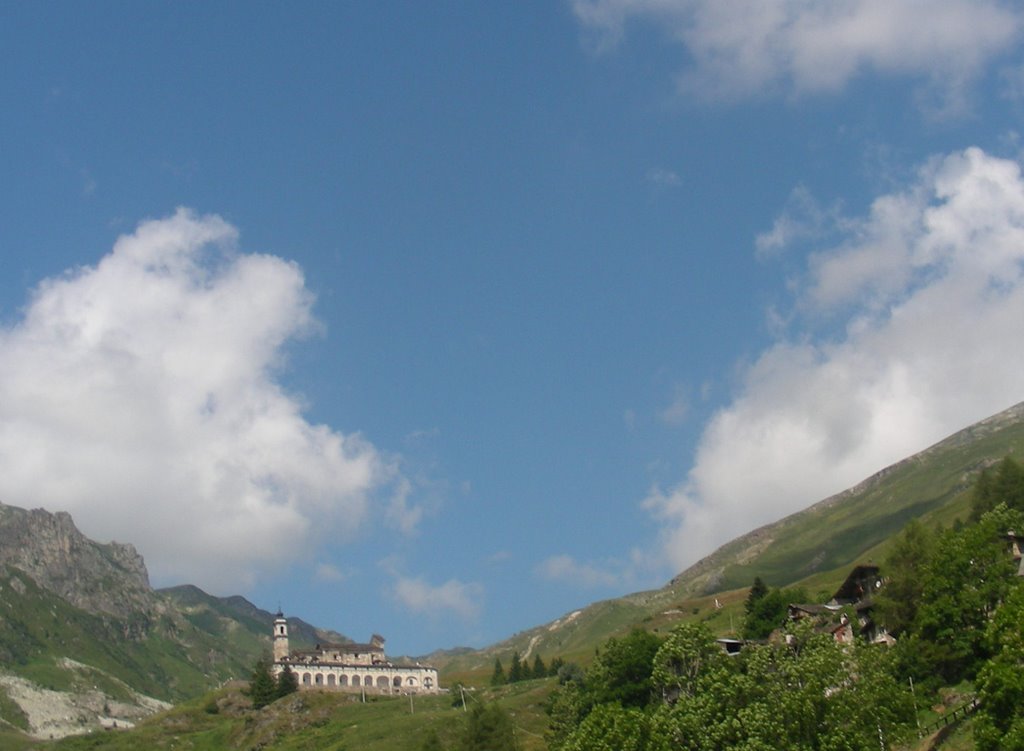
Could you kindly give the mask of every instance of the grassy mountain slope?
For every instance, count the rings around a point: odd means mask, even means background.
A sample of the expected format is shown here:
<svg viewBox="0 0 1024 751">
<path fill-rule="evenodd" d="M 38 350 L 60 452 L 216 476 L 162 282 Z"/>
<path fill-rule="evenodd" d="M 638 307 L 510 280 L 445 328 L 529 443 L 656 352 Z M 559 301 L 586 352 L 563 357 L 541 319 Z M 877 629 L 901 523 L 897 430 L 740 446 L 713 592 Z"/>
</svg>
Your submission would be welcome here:
<svg viewBox="0 0 1024 751">
<path fill-rule="evenodd" d="M 1024 402 L 958 432 L 931 447 L 881 471 L 852 488 L 787 517 L 736 538 L 678 575 L 663 588 L 594 604 L 482 650 L 456 653 L 437 652 L 427 658 L 442 669 L 442 678 L 486 682 L 497 656 L 507 666 L 514 650 L 522 656 L 540 653 L 546 660 L 556 655 L 586 663 L 601 643 L 636 626 L 665 631 L 680 620 L 701 619 L 718 633 L 727 633 L 739 626 L 746 589 L 757 575 L 773 586 L 803 585 L 811 593 L 833 591 L 855 563 L 883 560 L 888 542 L 909 519 L 917 517 L 931 524 L 952 524 L 957 516 L 966 516 L 968 490 L 979 472 L 1007 455 L 1024 456 Z"/>
</svg>

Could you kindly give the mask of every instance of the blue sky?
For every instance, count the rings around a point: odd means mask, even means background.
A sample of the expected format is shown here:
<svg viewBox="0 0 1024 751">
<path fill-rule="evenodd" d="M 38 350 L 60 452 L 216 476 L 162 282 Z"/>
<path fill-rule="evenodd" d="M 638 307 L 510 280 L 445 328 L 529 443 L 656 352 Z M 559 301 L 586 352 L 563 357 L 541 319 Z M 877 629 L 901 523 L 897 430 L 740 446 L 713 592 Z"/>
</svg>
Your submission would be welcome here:
<svg viewBox="0 0 1024 751">
<path fill-rule="evenodd" d="M 380 631 L 396 654 L 493 642 L 595 600 L 657 586 L 728 539 L 830 495 L 967 424 L 1024 399 L 1024 183 L 1019 172 L 1024 106 L 1024 9 L 998 0 L 854 0 L 840 9 L 816 0 L 723 4 L 707 0 L 557 0 L 514 3 L 53 3 L 9 4 L 0 11 L 0 179 L 0 250 L 0 501 L 69 512 L 90 536 L 136 543 L 159 586 L 191 581 L 219 595 L 238 594 L 361 639 Z"/>
</svg>

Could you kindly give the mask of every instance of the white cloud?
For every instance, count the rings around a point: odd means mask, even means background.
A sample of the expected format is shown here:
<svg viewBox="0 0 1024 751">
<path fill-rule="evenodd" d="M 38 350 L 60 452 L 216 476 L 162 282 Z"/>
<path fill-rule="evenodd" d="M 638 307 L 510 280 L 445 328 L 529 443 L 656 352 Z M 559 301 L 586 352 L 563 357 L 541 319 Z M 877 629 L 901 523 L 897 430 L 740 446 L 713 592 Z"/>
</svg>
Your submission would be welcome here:
<svg viewBox="0 0 1024 751">
<path fill-rule="evenodd" d="M 450 611 L 465 620 L 474 620 L 479 616 L 483 595 L 483 587 L 477 583 L 466 583 L 453 578 L 440 585 L 432 585 L 420 577 L 411 577 L 397 576 L 393 590 L 393 597 L 412 612 L 440 618 Z"/>
<path fill-rule="evenodd" d="M 670 403 L 659 415 L 660 419 L 665 423 L 669 425 L 676 426 L 683 424 L 689 415 L 690 409 L 690 402 L 686 387 L 677 384 L 673 389 L 672 399 Z"/>
<path fill-rule="evenodd" d="M 679 187 L 682 183 L 680 176 L 674 171 L 666 168 L 656 167 L 648 170 L 646 177 L 647 181 L 659 188 L 665 189 Z"/>
<path fill-rule="evenodd" d="M 784 210 L 774 221 L 771 230 L 757 235 L 755 245 L 759 259 L 767 259 L 777 255 L 785 248 L 799 241 L 819 238 L 825 229 L 831 214 L 821 208 L 812 194 L 803 186 L 799 186 L 791 192 Z"/>
<path fill-rule="evenodd" d="M 842 223 L 847 240 L 812 257 L 794 303 L 796 330 L 770 347 L 751 365 L 733 402 L 716 413 L 705 428 L 690 473 L 676 488 L 653 489 L 645 505 L 666 523 L 665 552 L 679 569 L 728 539 L 841 490 L 962 427 L 1024 399 L 1024 182 L 1017 162 L 998 159 L 974 148 L 929 162 L 906 190 L 877 198 L 864 218 Z"/>
<path fill-rule="evenodd" d="M 685 47 L 693 64 L 681 74 L 682 89 L 710 98 L 738 98 L 778 90 L 797 94 L 839 91 L 853 78 L 868 72 L 923 78 L 940 93 L 946 107 L 959 107 L 966 87 L 990 59 L 1010 48 L 1018 39 L 1024 24 L 1024 11 L 1012 4 L 995 0 L 860 0 L 838 3 L 828 0 L 748 0 L 744 2 L 721 2 L 717 0 L 573 0 L 573 7 L 582 24 L 598 33 L 600 46 L 607 48 L 622 39 L 628 21 L 638 19 L 656 23 Z"/>
<path fill-rule="evenodd" d="M 349 575 L 341 569 L 332 564 L 326 563 L 321 563 L 317 565 L 315 572 L 315 577 L 318 581 L 330 583 L 335 583 L 343 581 L 347 579 Z"/>
<path fill-rule="evenodd" d="M 237 231 L 221 219 L 181 210 L 169 218 L 143 223 L 94 266 L 84 266 L 39 284 L 19 321 L 0 330 L 0 497 L 6 503 L 69 510 L 88 535 L 133 542 L 140 548 L 157 580 L 190 581 L 213 589 L 237 591 L 274 564 L 309 555 L 325 534 L 349 535 L 363 524 L 374 492 L 395 479 L 395 469 L 367 440 L 306 421 L 299 400 L 284 391 L 275 378 L 285 342 L 316 329 L 310 294 L 298 267 L 277 257 L 237 252 Z"/>
<path fill-rule="evenodd" d="M 536 567 L 536 574 L 547 580 L 569 584 L 579 587 L 588 588 L 616 587 L 621 586 L 624 582 L 633 580 L 632 574 L 624 570 L 614 571 L 609 568 L 602 568 L 590 563 L 581 563 L 565 553 L 548 558 Z"/>
</svg>

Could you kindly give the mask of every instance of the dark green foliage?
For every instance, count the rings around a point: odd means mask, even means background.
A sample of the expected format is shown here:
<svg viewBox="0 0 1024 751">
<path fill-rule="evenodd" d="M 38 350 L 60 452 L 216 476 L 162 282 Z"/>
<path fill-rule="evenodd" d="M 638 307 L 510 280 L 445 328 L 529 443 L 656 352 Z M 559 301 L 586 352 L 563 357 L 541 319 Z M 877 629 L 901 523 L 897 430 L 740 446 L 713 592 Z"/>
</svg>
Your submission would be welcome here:
<svg viewBox="0 0 1024 751">
<path fill-rule="evenodd" d="M 585 696 L 581 681 L 568 681 L 553 695 L 547 708 L 549 719 L 548 727 L 545 737 L 550 751 L 560 751 L 570 736 L 579 726 L 587 715 L 591 708 L 590 700 Z"/>
<path fill-rule="evenodd" d="M 617 704 L 603 704 L 594 709 L 568 738 L 561 747 L 562 751 L 647 751 L 649 747 L 649 718 L 643 711 L 633 708 L 624 708 Z"/>
<path fill-rule="evenodd" d="M 573 662 L 567 663 L 562 662 L 557 668 L 556 674 L 560 685 L 564 685 L 571 682 L 583 684 L 585 673 L 579 665 Z"/>
<path fill-rule="evenodd" d="M 551 662 L 548 667 L 548 676 L 558 676 L 560 670 L 565 664 L 565 660 L 557 655 Z"/>
<path fill-rule="evenodd" d="M 502 664 L 499 658 L 496 657 L 494 667 L 490 681 L 490 686 L 499 686 L 507 684 L 507 678 Z"/>
<path fill-rule="evenodd" d="M 748 616 L 751 613 L 758 601 L 768 594 L 768 587 L 758 575 L 754 580 L 745 603 L 745 611 Z"/>
<path fill-rule="evenodd" d="M 752 601 L 748 595 L 747 606 L 747 613 L 744 623 L 742 633 L 743 638 L 755 640 L 765 639 L 775 630 L 783 626 L 787 618 L 788 604 L 806 602 L 807 596 L 804 590 L 797 588 L 769 590 Z"/>
<path fill-rule="evenodd" d="M 436 730 L 430 729 L 424 736 L 422 744 L 420 746 L 420 751 L 443 751 L 443 746 L 437 733 Z"/>
<path fill-rule="evenodd" d="M 264 657 L 259 657 L 253 669 L 249 684 L 249 694 L 254 709 L 259 709 L 274 701 L 277 697 L 277 685 L 271 673 L 269 661 Z"/>
<path fill-rule="evenodd" d="M 912 520 L 904 528 L 897 538 L 884 563 L 883 568 L 886 584 L 875 597 L 875 618 L 885 625 L 888 631 L 898 637 L 912 627 L 916 617 L 919 604 L 922 600 L 927 571 L 934 551 L 934 536 L 917 520 Z"/>
<path fill-rule="evenodd" d="M 513 723 L 508 713 L 496 703 L 484 704 L 474 703 L 467 716 L 467 723 L 460 747 L 461 751 L 515 751 L 516 747 Z"/>
<path fill-rule="evenodd" d="M 298 677 L 287 664 L 278 675 L 276 686 L 276 692 L 275 697 L 280 698 L 295 692 L 298 690 Z"/>
<path fill-rule="evenodd" d="M 531 672 L 534 679 L 538 679 L 546 677 L 548 674 L 548 670 L 543 661 L 540 654 L 537 654 L 534 659 Z"/>
<path fill-rule="evenodd" d="M 524 668 L 518 651 L 515 651 L 513 654 L 508 674 L 508 683 L 513 683 L 521 681 L 526 677 Z"/>
<path fill-rule="evenodd" d="M 1024 751 L 1024 632 L 1021 627 L 1024 622 L 1024 587 L 1016 585 L 989 625 L 986 635 L 989 649 L 994 655 L 980 671 L 977 680 L 980 703 L 975 722 L 975 740 L 978 751 Z"/>
<path fill-rule="evenodd" d="M 927 674 L 938 674 L 948 684 L 973 676 L 988 653 L 983 637 L 990 617 L 1007 594 L 1014 580 L 1015 566 L 1004 534 L 1011 529 L 1024 529 L 1024 515 L 1001 505 L 984 515 L 980 521 L 958 532 L 950 531 L 940 537 L 928 568 L 913 630 L 929 647 L 932 657 Z"/>
<path fill-rule="evenodd" d="M 900 741 L 913 725 L 913 707 L 907 688 L 894 679 L 889 651 L 866 645 L 841 647 L 827 634 L 815 633 L 808 623 L 792 627 L 788 643 L 746 647 L 738 658 L 726 657 L 705 625 L 683 624 L 677 627 L 658 649 L 652 667 L 654 698 L 647 707 L 624 707 L 618 700 L 594 701 L 614 696 L 600 671 L 589 671 L 586 688 L 571 682 L 557 691 L 551 703 L 548 742 L 551 751 L 653 751 L 743 749 L 750 751 L 872 751 Z"/>
<path fill-rule="evenodd" d="M 652 695 L 652 683 L 651 679 L 654 658 L 662 642 L 659 637 L 641 629 L 634 629 L 625 637 L 609 640 L 586 674 L 585 684 L 594 704 L 616 702 L 625 707 L 644 707 L 650 702 Z"/>
<path fill-rule="evenodd" d="M 1011 509 L 1024 511 L 1024 468 L 1008 455 L 993 469 L 987 468 L 981 472 L 975 484 L 971 499 L 971 521 L 979 521 L 985 513 L 994 509 L 1001 503 Z"/>
</svg>

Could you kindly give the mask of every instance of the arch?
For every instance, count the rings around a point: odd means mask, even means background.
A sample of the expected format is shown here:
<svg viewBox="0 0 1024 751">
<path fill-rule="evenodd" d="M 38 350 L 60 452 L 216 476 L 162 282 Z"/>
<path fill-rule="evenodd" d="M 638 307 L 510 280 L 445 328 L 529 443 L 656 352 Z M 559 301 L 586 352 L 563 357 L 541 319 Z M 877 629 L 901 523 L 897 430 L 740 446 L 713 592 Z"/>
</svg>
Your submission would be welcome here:
<svg viewBox="0 0 1024 751">
<path fill-rule="evenodd" d="M 402 684 L 402 680 L 401 677 L 396 675 L 392 680 L 392 684 L 394 688 L 401 688 Z"/>
<path fill-rule="evenodd" d="M 327 676 L 327 686 L 332 687 L 336 686 L 336 676 L 332 673 Z"/>
<path fill-rule="evenodd" d="M 387 676 L 379 676 L 377 680 L 376 684 L 378 688 L 384 689 L 388 687 L 389 682 Z"/>
<path fill-rule="evenodd" d="M 348 686 L 349 682 L 349 677 L 346 673 L 339 676 L 338 685 L 341 686 Z"/>
<path fill-rule="evenodd" d="M 321 673 L 317 673 L 315 676 L 315 685 L 322 686 L 324 682 L 324 675 Z"/>
<path fill-rule="evenodd" d="M 307 672 L 302 674 L 302 684 L 307 686 L 311 685 L 311 674 Z"/>
<path fill-rule="evenodd" d="M 424 686 L 428 689 L 432 688 L 433 686 L 433 679 L 429 676 L 424 679 Z"/>
<path fill-rule="evenodd" d="M 409 676 L 406 681 L 407 685 L 411 687 L 415 687 L 417 684 L 417 679 L 413 676 Z"/>
<path fill-rule="evenodd" d="M 361 685 L 360 680 L 360 676 L 355 674 L 352 678 L 352 686 L 359 686 Z"/>
</svg>

